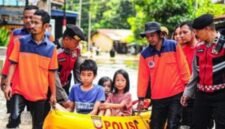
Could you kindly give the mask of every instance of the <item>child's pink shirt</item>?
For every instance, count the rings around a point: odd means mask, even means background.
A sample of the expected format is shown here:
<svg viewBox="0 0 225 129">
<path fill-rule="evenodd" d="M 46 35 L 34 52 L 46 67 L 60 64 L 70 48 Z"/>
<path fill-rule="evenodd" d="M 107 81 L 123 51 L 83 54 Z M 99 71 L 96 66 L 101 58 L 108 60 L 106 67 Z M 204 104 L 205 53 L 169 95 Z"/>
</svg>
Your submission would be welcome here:
<svg viewBox="0 0 225 129">
<path fill-rule="evenodd" d="M 132 115 L 132 101 L 131 97 L 132 98 L 130 93 L 128 92 L 124 93 L 126 94 L 110 94 L 107 99 L 106 102 L 109 103 L 119 104 L 123 101 L 125 101 L 125 105 L 124 108 L 120 109 L 112 109 L 111 112 L 112 114 L 110 115 L 115 116 L 125 116 Z"/>
</svg>

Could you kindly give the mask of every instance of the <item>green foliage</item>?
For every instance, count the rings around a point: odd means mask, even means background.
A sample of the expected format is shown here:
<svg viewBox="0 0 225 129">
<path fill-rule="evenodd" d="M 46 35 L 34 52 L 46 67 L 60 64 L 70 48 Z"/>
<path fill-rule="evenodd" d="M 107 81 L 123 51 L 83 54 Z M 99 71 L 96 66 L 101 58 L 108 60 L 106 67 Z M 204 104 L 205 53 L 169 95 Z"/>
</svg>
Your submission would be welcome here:
<svg viewBox="0 0 225 129">
<path fill-rule="evenodd" d="M 197 9 L 195 15 L 195 16 L 199 16 L 205 13 L 209 13 L 214 15 L 215 16 L 219 16 L 223 14 L 225 14 L 225 5 L 223 4 L 214 4 L 210 1 L 212 0 L 199 0 L 197 4 L 196 2 Z"/>
<path fill-rule="evenodd" d="M 90 14 L 91 12 L 91 26 L 92 32 L 100 28 L 104 28 L 123 29 L 130 29 L 131 27 L 127 20 L 128 20 L 128 18 L 134 15 L 135 15 L 135 11 L 133 7 L 132 3 L 127 0 L 82 0 L 82 7 L 81 22 L 81 26 L 84 30 L 84 31 L 87 35 L 88 29 L 89 12 Z M 74 5 L 73 9 L 76 9 L 73 11 L 79 11 L 79 0 L 67 0 L 69 1 L 66 3 L 71 3 L 71 1 L 75 4 L 72 5 Z M 68 9 L 72 9 L 73 8 L 69 6 L 72 4 L 69 5 Z"/>
<path fill-rule="evenodd" d="M 196 17 L 202 14 L 206 13 L 210 13 L 216 16 L 218 16 L 225 13 L 225 4 L 216 4 L 212 3 L 212 0 L 83 0 L 82 11 L 82 17 L 81 26 L 87 35 L 88 29 L 89 12 L 91 15 L 91 29 L 93 33 L 96 30 L 101 28 L 124 29 L 130 29 L 134 32 L 134 36 L 127 39 L 131 42 L 137 42 L 141 44 L 147 41 L 139 36 L 140 32 L 144 31 L 144 24 L 149 21 L 156 21 L 161 23 L 161 25 L 168 27 L 170 33 L 173 32 L 174 27 L 184 21 L 191 21 Z M 70 4 L 68 8 L 78 12 L 79 8 L 79 0 L 68 0 Z"/>
<path fill-rule="evenodd" d="M 135 3 L 136 16 L 130 17 L 129 20 L 128 20 L 132 27 L 131 29 L 132 29 L 136 36 L 136 39 L 139 39 L 141 43 L 143 41 L 139 35 L 144 29 L 144 24 L 149 21 L 156 21 L 160 23 L 162 24 L 160 25 L 166 26 L 170 31 L 171 32 L 175 26 L 184 21 L 186 21 L 192 19 L 193 15 L 191 14 L 193 11 L 193 3 L 192 1 L 176 0 L 145 0 L 139 1 L 133 0 L 134 5 Z"/>
<path fill-rule="evenodd" d="M 88 25 L 89 21 L 88 23 L 89 17 L 89 10 L 91 9 L 90 5 L 91 6 L 90 2 L 92 1 L 90 0 L 83 0 L 83 3 L 89 3 L 87 4 L 82 5 L 82 9 L 81 14 L 82 12 L 81 17 L 81 26 L 83 29 L 86 35 L 88 35 Z"/>
<path fill-rule="evenodd" d="M 131 16 L 135 14 L 133 6 L 129 1 L 125 1 L 123 0 L 121 1 L 117 0 L 112 0 L 104 3 L 102 3 L 102 6 L 96 5 L 94 5 L 98 7 L 95 7 L 94 12 L 98 15 L 94 15 L 96 16 L 91 18 L 93 18 L 93 27 L 94 29 L 103 28 L 123 29 L 129 29 L 130 27 L 129 22 L 128 24 L 127 19 Z"/>
<path fill-rule="evenodd" d="M 4 27 L 1 27 L 0 30 L 0 46 L 5 46 L 8 42 L 9 38 L 9 34 L 8 30 Z"/>
</svg>

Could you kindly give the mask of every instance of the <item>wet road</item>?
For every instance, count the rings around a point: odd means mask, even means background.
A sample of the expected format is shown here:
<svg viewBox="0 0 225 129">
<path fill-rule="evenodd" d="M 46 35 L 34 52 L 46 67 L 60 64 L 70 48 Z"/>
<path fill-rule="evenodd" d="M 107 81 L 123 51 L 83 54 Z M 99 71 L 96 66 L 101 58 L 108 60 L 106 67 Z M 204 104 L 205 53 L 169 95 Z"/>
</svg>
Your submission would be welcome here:
<svg viewBox="0 0 225 129">
<path fill-rule="evenodd" d="M 6 126 L 6 125 L 8 121 L 8 114 L 6 113 L 5 100 L 3 93 L 1 91 L 0 96 L 0 109 L 1 107 L 0 114 L 0 129 L 7 129 Z M 22 122 L 18 129 L 29 129 L 33 128 L 31 126 L 31 117 L 29 112 L 25 111 L 22 113 Z"/>
</svg>

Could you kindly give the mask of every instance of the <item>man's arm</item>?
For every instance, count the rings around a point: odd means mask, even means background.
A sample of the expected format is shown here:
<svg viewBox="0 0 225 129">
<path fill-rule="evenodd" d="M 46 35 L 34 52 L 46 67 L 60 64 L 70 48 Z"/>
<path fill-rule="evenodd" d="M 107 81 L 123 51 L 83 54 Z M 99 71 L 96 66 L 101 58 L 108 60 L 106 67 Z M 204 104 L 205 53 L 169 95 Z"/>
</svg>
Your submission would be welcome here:
<svg viewBox="0 0 225 129">
<path fill-rule="evenodd" d="M 140 56 L 139 64 L 138 73 L 138 79 L 137 90 L 138 98 L 142 99 L 146 97 L 146 93 L 151 91 L 147 91 L 148 87 L 150 83 L 150 76 L 149 69 L 143 56 L 141 54 Z"/>
<path fill-rule="evenodd" d="M 144 106 L 144 98 L 145 98 L 147 94 L 151 95 L 152 94 L 147 92 L 151 92 L 151 83 L 149 69 L 143 56 L 141 54 L 139 60 L 138 74 L 138 78 L 137 91 L 137 95 L 139 100 L 137 108 L 138 110 L 142 110 Z M 150 96 L 148 96 L 150 97 L 152 96 Z"/>
<path fill-rule="evenodd" d="M 56 72 L 55 77 L 56 81 L 55 79 L 56 83 L 55 81 L 56 89 L 56 96 L 57 102 L 60 102 L 58 103 L 63 102 L 67 101 L 68 97 L 66 93 L 61 84 L 60 77 L 59 79 L 59 75 L 56 71 L 55 74 Z"/>
<path fill-rule="evenodd" d="M 56 93 L 55 78 L 55 73 L 56 75 L 55 71 L 50 71 L 49 74 L 48 78 L 49 82 L 49 83 L 51 94 L 50 101 L 52 105 L 53 103 L 53 106 L 56 102 Z"/>
<path fill-rule="evenodd" d="M 67 104 L 68 104 L 67 106 L 67 110 L 71 111 L 69 112 L 74 112 L 75 108 L 75 103 L 70 101 L 69 100 Z"/>
<path fill-rule="evenodd" d="M 1 86 L 2 91 L 5 87 L 6 80 L 8 73 L 10 64 L 9 57 L 12 51 L 14 44 L 14 38 L 13 31 L 10 35 L 9 41 L 7 47 L 6 52 L 6 56 L 5 60 L 1 73 L 1 82 L 0 86 L 1 84 Z"/>
<path fill-rule="evenodd" d="M 180 72 L 179 74 L 180 74 L 181 79 L 185 85 L 189 82 L 190 78 L 191 74 L 190 76 L 190 71 L 187 60 L 181 47 L 177 42 L 176 49 L 176 59 L 178 67 L 178 68 Z"/>
<path fill-rule="evenodd" d="M 186 86 L 184 90 L 183 94 L 180 101 L 182 102 L 180 103 L 184 106 L 187 106 L 187 102 L 189 98 L 190 100 L 191 96 L 193 98 L 195 94 L 197 87 L 197 85 L 199 77 L 198 73 L 199 74 L 197 70 L 197 60 L 195 55 L 193 60 L 192 67 L 192 74 L 191 78 L 189 82 Z"/>
<path fill-rule="evenodd" d="M 77 93 L 76 90 L 77 90 L 76 87 L 72 87 L 70 92 L 69 95 L 68 100 L 64 103 L 63 104 L 64 107 L 68 110 L 72 112 L 76 109 L 75 108 L 76 104 L 75 104 L 77 100 L 76 101 L 75 93 Z"/>
<path fill-rule="evenodd" d="M 18 68 L 17 66 L 19 62 L 19 57 L 20 43 L 18 39 L 15 39 L 15 41 L 13 49 L 9 57 L 9 59 L 11 62 L 11 64 L 10 64 L 8 73 L 6 81 L 6 86 L 4 92 L 6 99 L 9 100 L 11 98 L 12 94 L 11 84 L 12 78 L 14 74 L 16 68 Z"/>
<path fill-rule="evenodd" d="M 193 69 L 191 78 L 189 82 L 185 88 L 183 95 L 183 96 L 194 97 L 195 92 L 196 90 L 199 77 L 199 74 L 197 70 L 198 69 L 197 66 L 197 60 L 196 56 L 195 56 L 192 63 L 192 69 Z"/>
<path fill-rule="evenodd" d="M 56 86 L 55 84 L 56 80 L 55 76 L 56 78 L 56 72 L 58 68 L 57 53 L 56 48 L 54 48 L 52 57 L 51 58 L 49 69 L 49 74 L 48 78 L 50 90 L 51 92 L 50 103 L 54 105 L 56 102 Z"/>
<path fill-rule="evenodd" d="M 8 76 L 7 76 L 4 92 L 5 97 L 7 100 L 11 100 L 10 99 L 12 96 L 12 92 L 11 85 L 12 77 L 14 74 L 17 64 L 11 64 L 9 68 Z"/>
<path fill-rule="evenodd" d="M 67 100 L 67 101 L 62 104 L 62 105 L 64 109 L 62 110 L 66 109 L 67 111 L 74 112 L 75 108 L 75 103 L 69 100 Z M 57 106 L 61 109 L 63 109 L 59 106 L 57 105 L 59 104 L 56 104 L 56 108 L 57 110 Z"/>
<path fill-rule="evenodd" d="M 0 87 L 1 85 L 1 90 L 4 91 L 6 83 L 6 80 L 7 76 L 2 74 L 1 77 L 1 82 Z"/>
</svg>

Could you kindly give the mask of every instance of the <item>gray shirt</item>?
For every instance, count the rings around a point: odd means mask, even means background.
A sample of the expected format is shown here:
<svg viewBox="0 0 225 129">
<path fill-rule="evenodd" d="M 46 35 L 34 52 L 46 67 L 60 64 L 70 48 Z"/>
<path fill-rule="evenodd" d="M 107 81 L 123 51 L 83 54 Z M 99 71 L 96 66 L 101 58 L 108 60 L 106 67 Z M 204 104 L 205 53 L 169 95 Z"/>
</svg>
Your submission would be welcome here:
<svg viewBox="0 0 225 129">
<path fill-rule="evenodd" d="M 195 54 L 194 57 L 192 64 L 192 73 L 190 81 L 189 81 L 184 90 L 183 95 L 184 96 L 190 97 L 193 98 L 195 97 L 195 93 L 197 89 L 197 85 L 199 78 L 199 74 L 198 70 L 199 72 L 198 68 L 199 69 L 197 65 L 197 61 L 196 56 Z"/>
</svg>

